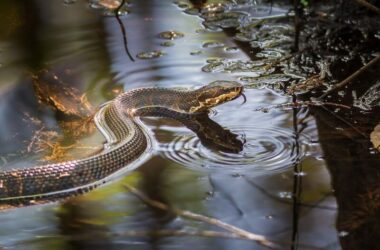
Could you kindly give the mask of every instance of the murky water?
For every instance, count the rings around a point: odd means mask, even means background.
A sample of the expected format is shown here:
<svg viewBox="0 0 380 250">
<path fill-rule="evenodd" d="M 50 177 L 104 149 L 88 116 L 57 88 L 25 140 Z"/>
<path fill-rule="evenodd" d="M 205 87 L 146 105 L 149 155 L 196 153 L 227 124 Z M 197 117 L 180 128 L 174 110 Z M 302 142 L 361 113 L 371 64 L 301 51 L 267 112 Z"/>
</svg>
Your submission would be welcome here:
<svg viewBox="0 0 380 250">
<path fill-rule="evenodd" d="M 245 85 L 246 102 L 241 98 L 217 107 L 206 117 L 198 120 L 208 134 L 215 133 L 223 143 L 213 143 L 200 132 L 181 122 L 166 118 L 142 118 L 156 139 L 151 158 L 136 169 L 113 182 L 85 195 L 63 202 L 6 210 L 0 213 L 0 249 L 109 249 L 262 249 L 260 245 L 250 241 L 201 237 L 163 237 L 149 235 L 132 237 L 125 234 L 134 231 L 216 229 L 209 225 L 191 222 L 166 212 L 149 207 L 125 189 L 124 184 L 136 186 L 150 197 L 176 207 L 211 216 L 252 232 L 264 235 L 284 248 L 315 249 L 339 249 L 339 238 L 350 234 L 336 228 L 337 206 L 330 175 L 321 147 L 315 119 L 307 109 L 270 109 L 263 113 L 262 108 L 291 102 L 291 98 L 283 93 L 283 83 L 302 78 L 298 72 L 264 68 L 273 60 L 287 53 L 293 30 L 286 24 L 264 24 L 256 34 L 249 31 L 263 16 L 268 15 L 267 8 L 249 7 L 243 4 L 233 10 L 223 5 L 211 5 L 200 14 L 190 2 L 154 1 L 132 1 L 119 11 L 122 26 L 107 8 L 96 1 L 1 1 L 0 12 L 8 21 L 0 25 L 0 115 L 1 167 L 5 169 L 33 166 L 42 162 L 81 157 L 99 151 L 104 140 L 89 124 L 88 131 L 74 122 L 84 123 L 82 119 L 94 112 L 97 106 L 111 99 L 122 91 L 140 87 L 196 88 L 217 80 L 237 81 Z M 84 98 L 61 100 L 62 85 L 75 89 L 73 96 L 86 97 L 87 108 L 78 109 Z M 36 98 L 36 84 L 51 86 L 45 93 L 55 93 L 59 101 Z M 252 22 L 233 37 L 220 28 L 238 27 L 243 22 Z M 235 41 L 249 41 L 251 47 L 258 49 L 255 55 L 247 54 Z M 274 8 L 270 15 L 278 17 L 287 13 L 286 9 Z M 269 33 L 277 39 L 264 39 Z M 61 147 L 54 147 L 53 142 L 57 142 Z M 123 43 L 125 30 L 127 43 Z M 209 15 L 212 11 L 220 14 Z"/>
</svg>

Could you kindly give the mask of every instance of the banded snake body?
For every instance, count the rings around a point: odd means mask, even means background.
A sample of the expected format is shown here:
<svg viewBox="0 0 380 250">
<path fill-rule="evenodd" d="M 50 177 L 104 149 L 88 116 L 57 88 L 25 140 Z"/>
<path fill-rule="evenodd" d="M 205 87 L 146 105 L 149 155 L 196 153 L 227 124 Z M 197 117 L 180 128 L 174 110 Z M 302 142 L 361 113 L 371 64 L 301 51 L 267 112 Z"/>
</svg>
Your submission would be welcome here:
<svg viewBox="0 0 380 250">
<path fill-rule="evenodd" d="M 106 139 L 103 151 L 88 158 L 21 169 L 0 171 L 0 203 L 18 204 L 37 199 L 55 200 L 88 191 L 105 182 L 106 178 L 133 163 L 149 148 L 151 139 L 141 123 L 136 117 L 146 114 L 160 114 L 160 112 L 170 111 L 173 115 L 202 113 L 215 106 L 234 99 L 242 95 L 243 87 L 239 83 L 227 81 L 217 81 L 193 91 L 176 90 L 163 88 L 140 88 L 125 92 L 103 106 L 95 115 L 95 124 Z"/>
</svg>

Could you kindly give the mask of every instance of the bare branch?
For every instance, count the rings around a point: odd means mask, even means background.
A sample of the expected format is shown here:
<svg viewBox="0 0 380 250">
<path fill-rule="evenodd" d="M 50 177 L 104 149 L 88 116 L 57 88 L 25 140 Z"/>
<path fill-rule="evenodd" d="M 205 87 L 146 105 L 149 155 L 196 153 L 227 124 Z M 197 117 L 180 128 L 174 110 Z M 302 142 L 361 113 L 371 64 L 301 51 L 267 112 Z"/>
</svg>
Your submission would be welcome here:
<svg viewBox="0 0 380 250">
<path fill-rule="evenodd" d="M 266 239 L 265 236 L 260 235 L 252 233 L 219 220 L 218 219 L 195 213 L 188 211 L 175 208 L 171 208 L 167 205 L 158 201 L 153 200 L 148 197 L 137 189 L 129 185 L 125 185 L 125 188 L 135 195 L 145 203 L 153 207 L 161 209 L 161 210 L 170 211 L 180 216 L 203 222 L 212 225 L 222 228 L 237 236 L 250 240 L 256 241 L 258 243 L 267 247 L 274 248 L 275 244 Z"/>
<path fill-rule="evenodd" d="M 347 85 L 358 76 L 365 71 L 370 67 L 376 64 L 380 59 L 380 55 L 379 55 L 373 59 L 368 63 L 355 72 L 345 79 L 339 83 L 319 97 L 317 98 L 320 100 L 324 98 L 328 95 L 337 90 Z"/>
<path fill-rule="evenodd" d="M 365 7 L 366 7 L 371 10 L 377 13 L 378 14 L 380 14 L 380 8 L 377 7 L 370 3 L 365 0 L 356 0 L 356 2 Z"/>
</svg>

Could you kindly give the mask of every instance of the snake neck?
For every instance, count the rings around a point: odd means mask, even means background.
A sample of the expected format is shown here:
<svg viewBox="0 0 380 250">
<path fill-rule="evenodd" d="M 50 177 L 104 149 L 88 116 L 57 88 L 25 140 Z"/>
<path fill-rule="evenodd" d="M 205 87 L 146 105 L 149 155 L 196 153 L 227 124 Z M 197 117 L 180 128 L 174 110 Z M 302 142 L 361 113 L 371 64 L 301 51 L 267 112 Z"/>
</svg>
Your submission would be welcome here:
<svg viewBox="0 0 380 250">
<path fill-rule="evenodd" d="M 140 88 L 125 93 L 118 96 L 115 101 L 120 107 L 123 107 L 124 112 L 132 116 L 140 113 L 136 112 L 141 109 L 152 108 L 163 108 L 171 110 L 180 113 L 187 113 L 191 112 L 192 107 L 200 105 L 198 100 L 199 90 L 186 91 L 182 90 L 176 90 L 160 88 Z"/>
</svg>

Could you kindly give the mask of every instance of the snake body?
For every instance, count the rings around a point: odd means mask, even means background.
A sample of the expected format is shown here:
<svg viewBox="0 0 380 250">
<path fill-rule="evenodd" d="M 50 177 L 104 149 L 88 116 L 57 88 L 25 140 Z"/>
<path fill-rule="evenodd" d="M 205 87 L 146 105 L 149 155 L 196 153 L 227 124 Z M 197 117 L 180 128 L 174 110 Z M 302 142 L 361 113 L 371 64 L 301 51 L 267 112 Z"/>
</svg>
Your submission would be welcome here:
<svg viewBox="0 0 380 250">
<path fill-rule="evenodd" d="M 169 110 L 174 113 L 185 114 L 203 112 L 214 106 L 236 98 L 241 94 L 243 89 L 241 85 L 235 82 L 217 81 L 196 90 L 188 91 L 159 88 L 140 88 L 123 93 L 99 109 L 95 116 L 95 124 L 106 139 L 103 151 L 88 158 L 21 169 L 9 170 L 0 172 L 0 202 L 16 203 L 28 200 L 65 197 L 87 191 L 104 182 L 106 178 L 131 164 L 142 156 L 149 147 L 151 139 L 141 123 L 137 118 L 145 113 L 159 113 L 163 110 Z"/>
</svg>

